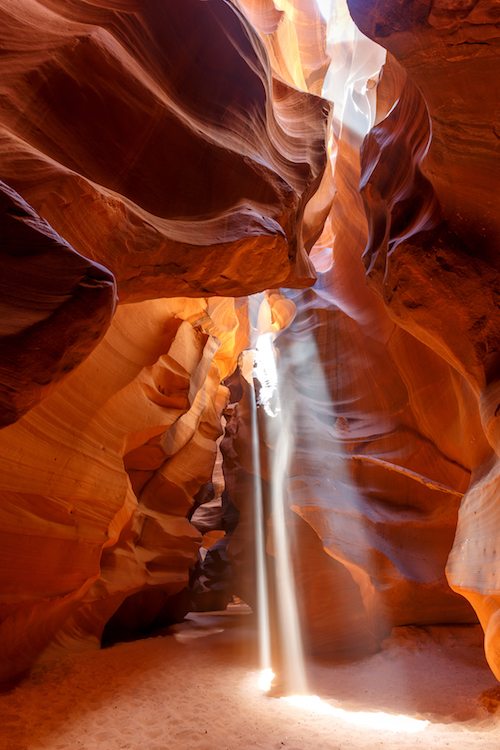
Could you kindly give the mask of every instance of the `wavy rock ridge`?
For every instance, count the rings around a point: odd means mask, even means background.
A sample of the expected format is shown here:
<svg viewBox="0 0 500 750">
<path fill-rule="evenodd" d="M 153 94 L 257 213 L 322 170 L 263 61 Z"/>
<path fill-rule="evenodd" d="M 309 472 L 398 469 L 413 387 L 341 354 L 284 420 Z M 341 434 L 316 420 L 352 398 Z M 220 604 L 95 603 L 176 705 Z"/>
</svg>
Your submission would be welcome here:
<svg viewBox="0 0 500 750">
<path fill-rule="evenodd" d="M 497 126 L 499 54 L 498 8 L 495 3 L 423 3 L 403 15 L 398 2 L 367 3 L 350 0 L 350 9 L 363 32 L 384 45 L 404 68 L 418 90 L 394 64 L 385 87 L 397 96 L 394 110 L 380 112 L 380 121 L 366 141 L 362 161 L 362 184 L 371 233 L 366 256 L 369 284 L 382 299 L 391 318 L 448 362 L 468 382 L 481 420 L 481 436 L 475 428 L 462 437 L 471 470 L 471 482 L 460 508 L 457 530 L 445 573 L 452 588 L 471 601 L 485 630 L 485 652 L 495 676 L 500 677 L 498 654 L 498 595 L 496 553 L 498 462 L 497 415 L 498 369 L 498 245 L 500 210 L 496 186 L 500 169 Z M 489 447 L 477 452 L 478 440 Z M 434 133 L 429 145 L 429 121 Z"/>
<path fill-rule="evenodd" d="M 306 253 L 312 242 L 304 214 L 324 172 L 330 104 L 273 76 L 263 43 L 243 12 L 224 0 L 164 2 L 62 2 L 0 2 L 2 36 L 0 132 L 1 172 L 5 185 L 1 206 L 4 328 L 0 377 L 2 496 L 0 627 L 3 647 L 1 681 L 10 680 L 37 661 L 72 650 L 98 646 L 108 620 L 116 634 L 134 635 L 176 617 L 169 604 L 188 582 L 189 570 L 197 558 L 201 535 L 187 519 L 196 492 L 211 478 L 227 391 L 220 382 L 234 369 L 239 352 L 249 344 L 244 302 L 231 299 L 275 285 L 311 285 L 315 273 Z"/>
<path fill-rule="evenodd" d="M 288 491 L 289 523 L 295 534 L 296 581 L 301 598 L 302 624 L 310 649 L 344 654 L 375 650 L 393 625 L 475 620 L 476 616 L 460 593 L 473 605 L 486 631 L 486 653 L 493 670 L 498 674 L 496 650 L 496 467 L 494 422 L 498 342 L 497 261 L 489 247 L 497 235 L 494 182 L 490 167 L 498 162 L 498 149 L 490 128 L 479 144 L 481 107 L 487 85 L 498 86 L 489 70 L 499 70 L 493 9 L 483 8 L 485 28 L 479 28 L 479 11 L 461 6 L 461 21 L 435 27 L 436 4 L 407 13 L 400 5 L 350 3 L 362 30 L 388 48 L 408 72 L 390 55 L 375 90 L 376 66 L 366 39 L 350 36 L 341 9 L 333 20 L 342 33 L 329 44 L 335 109 L 331 148 L 332 172 L 327 172 L 319 192 L 329 213 L 323 234 L 311 253 L 319 277 L 313 289 L 292 294 L 298 316 L 277 340 L 288 409 L 294 409 L 294 439 Z M 231 544 L 236 562 L 244 568 L 244 541 L 252 532 L 251 510 L 244 505 L 252 485 L 252 463 L 246 447 L 250 438 L 240 427 L 228 437 L 226 470 L 243 518 Z M 469 85 L 474 88 L 478 69 L 490 84 L 478 82 L 458 131 L 453 109 Z M 244 394 L 237 408 L 242 423 L 249 420 L 248 394 Z M 253 581 L 241 572 L 248 599 L 253 600 Z M 462 140 L 467 129 L 470 155 Z M 479 37 L 490 46 L 478 48 Z M 468 44 L 459 55 L 455 46 Z"/>
<path fill-rule="evenodd" d="M 351 32 L 341 7 L 328 30 L 312 0 L 187 0 L 172 2 L 132 0 L 5 0 L 0 3 L 3 54 L 0 60 L 1 245 L 2 359 L 0 374 L 1 553 L 0 628 L 4 649 L 0 681 L 12 679 L 38 661 L 72 650 L 99 646 L 104 628 L 127 637 L 176 619 L 175 601 L 186 585 L 202 536 L 188 520 L 195 493 L 211 478 L 229 390 L 220 383 L 235 370 L 238 354 L 256 341 L 248 293 L 284 286 L 296 292 L 267 294 L 286 390 L 297 432 L 289 472 L 287 520 L 296 537 L 295 571 L 307 644 L 311 650 L 344 655 L 375 650 L 394 624 L 475 621 L 476 612 L 486 632 L 486 655 L 497 677 L 500 598 L 496 560 L 498 460 L 498 190 L 498 16 L 490 2 L 404 4 L 395 0 L 350 0 L 351 11 L 361 30 L 391 53 L 379 79 L 380 53 Z M 226 485 L 242 516 L 229 545 L 243 595 L 254 601 L 248 546 L 252 536 L 249 389 L 232 386 L 238 397 L 224 442 Z M 327 68 L 335 113 L 320 94 Z M 264 495 L 271 474 L 262 461 Z"/>
</svg>

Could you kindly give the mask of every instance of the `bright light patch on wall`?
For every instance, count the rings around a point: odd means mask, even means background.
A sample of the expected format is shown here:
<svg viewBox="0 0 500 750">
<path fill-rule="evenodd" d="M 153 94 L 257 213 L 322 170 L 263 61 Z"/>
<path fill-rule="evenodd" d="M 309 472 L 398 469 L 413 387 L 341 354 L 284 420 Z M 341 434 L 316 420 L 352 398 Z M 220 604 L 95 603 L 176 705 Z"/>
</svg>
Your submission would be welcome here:
<svg viewBox="0 0 500 750">
<path fill-rule="evenodd" d="M 255 351 L 254 370 L 254 376 L 259 382 L 261 387 L 258 398 L 258 402 L 270 417 L 275 417 L 280 410 L 278 403 L 274 410 L 271 401 L 276 392 L 278 380 L 278 375 L 274 350 L 272 333 L 267 333 L 262 335 L 258 338 Z"/>
<path fill-rule="evenodd" d="M 332 60 L 332 64 L 328 70 L 324 81 L 322 96 L 334 102 L 334 119 L 358 137 L 364 137 L 373 125 L 376 111 L 376 85 L 380 70 L 386 59 L 386 51 L 359 31 L 351 19 L 346 0 L 316 0 L 320 11 L 327 21 L 327 51 Z"/>
<path fill-rule="evenodd" d="M 329 20 L 331 16 L 333 0 L 317 0 L 317 4 L 322 15 L 326 20 Z"/>
<path fill-rule="evenodd" d="M 396 732 L 416 733 L 423 730 L 429 725 L 429 721 L 415 719 L 401 715 L 393 715 L 382 712 L 350 712 L 333 706 L 323 701 L 317 696 L 289 696 L 281 698 L 294 706 L 308 710 L 315 713 L 328 714 L 352 724 L 375 729 Z"/>
</svg>

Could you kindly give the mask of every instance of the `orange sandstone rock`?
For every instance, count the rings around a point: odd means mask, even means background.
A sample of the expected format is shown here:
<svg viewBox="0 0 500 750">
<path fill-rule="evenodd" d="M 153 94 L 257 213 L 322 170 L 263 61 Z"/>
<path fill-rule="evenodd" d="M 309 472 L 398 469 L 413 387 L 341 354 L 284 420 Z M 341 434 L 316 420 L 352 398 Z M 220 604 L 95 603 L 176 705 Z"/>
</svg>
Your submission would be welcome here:
<svg viewBox="0 0 500 750">
<path fill-rule="evenodd" d="M 186 518 L 194 494 L 211 476 L 227 392 L 221 385 L 250 339 L 244 299 L 228 299 L 278 285 L 309 286 L 316 276 L 307 254 L 316 232 L 303 217 L 324 173 L 330 106 L 325 100 L 297 89 L 273 75 L 263 41 L 239 7 L 223 0 L 140 1 L 25 0 L 0 4 L 3 55 L 0 64 L 0 177 L 7 183 L 2 222 L 2 259 L 10 261 L 2 298 L 14 313 L 5 323 L 1 398 L 3 430 L 0 434 L 2 482 L 0 629 L 4 646 L 1 680 L 9 679 L 43 658 L 99 644 L 105 623 L 136 633 L 153 622 L 168 600 L 185 586 L 202 537 Z M 115 297 L 114 278 L 121 304 L 110 325 Z"/>
<path fill-rule="evenodd" d="M 79 255 L 17 194 L 5 184 L 0 183 L 0 294 L 2 314 L 1 324 L 0 405 L 0 427 L 14 422 L 47 395 L 58 381 L 82 362 L 97 344 L 109 325 L 115 306 L 116 286 L 112 274 L 106 269 Z"/>
<path fill-rule="evenodd" d="M 220 338 L 197 321 L 208 319 L 204 300 L 155 300 L 119 308 L 105 337 L 90 356 L 44 402 L 0 433 L 2 476 L 1 578 L 3 582 L 1 631 L 4 655 L 1 678 L 5 680 L 40 659 L 99 644 L 104 625 L 127 597 L 142 590 L 145 601 L 149 590 L 154 601 L 136 611 L 140 619 L 129 623 L 132 631 L 153 620 L 166 597 L 187 585 L 189 567 L 196 559 L 201 536 L 185 517 L 197 490 L 211 475 L 216 453 L 215 441 L 220 431 L 220 414 L 227 400 L 217 360 L 217 350 L 225 332 L 212 326 Z"/>
<path fill-rule="evenodd" d="M 411 81 L 400 73 L 389 75 L 389 87 L 399 91 L 396 106 L 388 112 L 386 107 L 364 146 L 362 184 L 371 232 L 366 259 L 371 286 L 382 298 L 392 319 L 435 351 L 466 378 L 476 397 L 484 433 L 490 446 L 489 454 L 476 453 L 477 432 L 470 434 L 472 481 L 460 508 L 457 531 L 446 569 L 451 587 L 472 603 L 484 628 L 486 657 L 497 678 L 500 674 L 498 567 L 496 563 L 497 543 L 498 432 L 497 428 L 499 365 L 498 313 L 499 267 L 497 248 L 500 229 L 500 208 L 497 185 L 500 162 L 498 145 L 499 53 L 498 9 L 494 3 L 419 3 L 401 12 L 401 3 L 390 0 L 367 4 L 361 0 L 349 0 L 350 10 L 364 32 L 384 45 L 405 69 Z"/>
<path fill-rule="evenodd" d="M 135 3 L 22 0 L 1 10 L 5 54 L 0 65 L 2 108 L 0 115 L 0 147 L 3 179 L 17 189 L 78 252 L 110 268 L 116 277 L 121 301 L 164 296 L 242 295 L 279 285 L 310 285 L 315 277 L 305 251 L 301 225 L 305 205 L 317 187 L 326 163 L 325 143 L 329 111 L 329 103 L 272 79 L 267 54 L 254 28 L 236 7 L 221 0 Z"/>
<path fill-rule="evenodd" d="M 395 624 L 475 620 L 475 613 L 449 586 L 445 572 L 455 533 L 461 498 L 468 488 L 473 469 L 489 459 L 492 452 L 482 428 L 476 385 L 467 376 L 477 365 L 478 354 L 464 335 L 471 314 L 457 276 L 489 278 L 480 262 L 461 260 L 453 290 L 444 290 L 441 274 L 428 274 L 423 291 L 418 278 L 426 273 L 427 257 L 417 265 L 402 254 L 390 300 L 387 281 L 402 249 L 417 240 L 419 230 L 434 231 L 442 217 L 436 192 L 420 167 L 430 139 L 429 119 L 422 96 L 392 59 L 383 71 L 377 123 L 361 146 L 363 137 L 348 117 L 335 127 L 332 146 L 334 190 L 331 212 L 317 252 L 311 253 L 319 270 L 314 290 L 290 294 L 297 307 L 297 318 L 275 341 L 279 351 L 283 408 L 292 415 L 290 467 L 287 497 L 287 521 L 293 531 L 295 570 L 306 642 L 312 650 L 342 654 L 374 650 Z M 244 563 L 245 540 L 254 533 L 250 499 L 255 481 L 250 446 L 251 395 L 245 389 L 236 409 L 237 425 L 225 439 L 227 481 L 241 510 L 241 522 L 229 546 L 247 596 L 253 601 L 252 580 Z M 353 52 L 351 68 L 345 71 L 344 107 L 346 111 L 361 85 L 361 60 Z M 270 476 L 268 450 L 276 447 L 263 430 L 260 442 L 261 469 L 267 513 Z M 445 343 L 440 315 L 418 317 L 422 298 L 422 310 L 444 311 L 452 299 L 453 311 L 447 322 L 454 336 Z M 490 323 L 475 328 L 494 352 L 495 312 Z M 473 307 L 494 307 L 490 292 L 481 299 L 476 291 Z M 395 302 L 401 298 L 407 314 L 396 313 Z M 330 609 L 318 594 L 321 580 Z M 363 256 L 370 275 L 370 286 L 366 287 Z M 405 290 L 415 303 L 404 305 Z M 377 285 L 386 284 L 381 300 Z M 347 45 L 335 52 L 348 55 Z M 461 355 L 450 356 L 452 345 Z"/>
</svg>

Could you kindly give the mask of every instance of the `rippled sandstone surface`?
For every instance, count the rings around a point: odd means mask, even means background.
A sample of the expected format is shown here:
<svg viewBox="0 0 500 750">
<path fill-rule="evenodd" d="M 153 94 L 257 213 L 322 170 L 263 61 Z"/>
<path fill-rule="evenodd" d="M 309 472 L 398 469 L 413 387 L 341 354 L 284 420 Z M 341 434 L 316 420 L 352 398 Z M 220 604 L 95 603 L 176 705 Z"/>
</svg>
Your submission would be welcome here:
<svg viewBox="0 0 500 750">
<path fill-rule="evenodd" d="M 498 176 L 500 169 L 498 122 L 500 43 L 496 2 L 454 2 L 422 3 L 403 13 L 401 3 L 386 0 L 372 4 L 350 0 L 349 5 L 355 21 L 368 36 L 384 45 L 406 71 L 408 78 L 396 63 L 385 84 L 398 101 L 393 109 L 380 112 L 380 119 L 363 146 L 361 186 L 371 232 L 365 258 L 370 286 L 383 300 L 391 318 L 434 351 L 466 379 L 477 400 L 482 429 L 490 447 L 489 453 L 476 453 L 477 431 L 470 432 L 471 484 L 461 504 L 456 535 L 446 569 L 451 587 L 469 600 L 474 607 L 485 630 L 485 650 L 490 666 L 499 678 L 499 597 L 497 555 L 498 501 L 498 385 L 499 261 L 497 252 L 500 223 Z"/>
<path fill-rule="evenodd" d="M 104 627 L 112 619 L 110 637 L 139 635 L 154 622 L 165 623 L 179 617 L 169 603 L 188 583 L 189 568 L 197 559 L 201 536 L 187 517 L 198 489 L 211 478 L 227 391 L 220 382 L 234 369 L 239 352 L 249 344 L 243 303 L 233 299 L 272 286 L 309 286 L 316 276 L 307 254 L 318 232 L 303 216 L 324 172 L 330 104 L 273 75 L 261 38 L 240 9 L 222 0 L 170 2 L 7 1 L 0 3 L 3 54 L 0 63 L 0 176 L 5 185 L 0 206 L 3 316 L 0 386 L 2 481 L 0 632 L 3 646 L 1 680 L 13 679 L 38 660 L 99 645 Z"/>
<path fill-rule="evenodd" d="M 332 73 L 325 95 L 335 100 L 331 157 L 333 176 L 326 174 L 320 192 L 330 198 L 325 229 L 311 254 L 319 276 L 313 289 L 292 293 L 298 314 L 287 330 L 276 338 L 286 410 L 294 415 L 288 490 L 289 524 L 295 535 L 295 573 L 306 642 L 312 650 L 344 654 L 375 649 L 394 624 L 474 621 L 477 613 L 486 630 L 486 657 L 498 676 L 496 651 L 496 441 L 493 424 L 498 343 L 497 257 L 490 250 L 498 237 L 496 197 L 498 146 L 491 109 L 499 79 L 494 8 L 471 6 L 449 9 L 448 22 L 437 27 L 434 15 L 447 12 L 435 4 L 428 19 L 423 5 L 407 13 L 400 5 L 351 3 L 352 12 L 361 29 L 391 52 L 379 79 L 375 56 L 365 41 L 344 36 L 328 45 Z M 253 482 L 249 437 L 240 426 L 228 436 L 228 478 L 242 507 Z M 235 561 L 241 565 L 244 547 L 252 528 L 252 511 L 247 507 L 232 543 Z M 469 85 L 473 89 L 458 128 L 454 110 Z M 248 396 L 244 395 L 236 410 L 241 423 L 249 423 Z M 252 580 L 241 573 L 249 600 L 254 596 Z M 261 425 L 261 444 L 274 446 Z M 263 466 L 264 492 L 268 494 L 269 471 Z M 463 144 L 466 132 L 471 151 Z"/>
<path fill-rule="evenodd" d="M 255 30 L 239 10 L 221 0 L 174 2 L 93 3 L 22 0 L 18 3 L 4 2 L 0 8 L 4 52 L 0 66 L 1 86 L 0 143 L 3 179 L 21 194 L 78 252 L 109 267 L 117 278 L 120 301 L 160 296 L 242 295 L 276 285 L 309 285 L 314 277 L 302 241 L 301 224 L 304 207 L 324 169 L 329 103 L 291 88 L 272 76 L 267 55 Z"/>
<path fill-rule="evenodd" d="M 182 597 L 202 538 L 188 518 L 195 494 L 212 476 L 223 413 L 231 394 L 221 381 L 234 372 L 240 352 L 256 342 L 247 295 L 264 289 L 293 288 L 287 295 L 267 293 L 286 402 L 296 433 L 289 466 L 287 521 L 296 536 L 295 571 L 306 643 L 311 651 L 343 656 L 377 650 L 394 625 L 482 621 L 487 660 L 498 677 L 499 601 L 496 535 L 498 508 L 498 190 L 498 19 L 490 3 L 420 3 L 409 8 L 394 0 L 350 1 L 352 14 L 362 30 L 390 51 L 380 78 L 381 54 L 358 36 L 332 39 L 312 0 L 251 0 L 115 1 L 3 1 L 0 6 L 5 51 L 0 61 L 0 117 L 2 265 L 2 367 L 0 371 L 1 559 L 0 632 L 4 649 L 0 680 L 11 679 L 41 660 L 99 645 L 105 627 L 109 637 L 133 637 L 182 617 Z M 251 391 L 244 386 L 230 420 L 224 445 L 226 485 L 242 516 L 229 547 L 244 597 L 254 604 L 251 496 L 255 480 L 251 452 Z M 266 504 L 274 444 L 260 422 L 263 488 Z M 328 130 L 332 107 L 319 95 L 325 76 L 334 106 L 332 132 Z"/>
</svg>

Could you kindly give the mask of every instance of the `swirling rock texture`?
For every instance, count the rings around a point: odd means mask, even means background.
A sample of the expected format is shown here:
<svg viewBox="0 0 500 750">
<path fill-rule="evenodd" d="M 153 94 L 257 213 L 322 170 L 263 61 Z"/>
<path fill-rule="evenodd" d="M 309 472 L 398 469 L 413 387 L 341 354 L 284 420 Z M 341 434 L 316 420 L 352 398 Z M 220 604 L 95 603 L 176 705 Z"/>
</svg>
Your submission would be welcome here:
<svg viewBox="0 0 500 750">
<path fill-rule="evenodd" d="M 78 365 L 96 345 L 109 325 L 115 306 L 116 287 L 112 274 L 104 268 L 80 256 L 12 189 L 0 183 L 0 227 L 1 235 L 0 258 L 2 272 L 0 280 L 2 361 L 0 365 L 0 425 L 4 426 L 14 422 L 47 395 L 50 387 Z"/>
<path fill-rule="evenodd" d="M 220 415 L 227 397 L 219 379 L 225 372 L 223 359 L 216 358 L 220 344 L 204 300 L 173 299 L 120 306 L 102 343 L 49 397 L 2 433 L 2 579 L 3 583 L 2 630 L 4 679 L 43 655 L 47 658 L 67 650 L 99 645 L 104 626 L 127 596 L 140 592 L 141 606 L 130 607 L 127 630 L 134 635 L 159 615 L 167 597 L 186 586 L 189 568 L 196 560 L 201 536 L 186 518 L 194 493 L 212 472 L 220 426 Z M 123 611 L 113 625 L 117 633 L 124 634 Z"/>
<path fill-rule="evenodd" d="M 0 3 L 1 55 L 0 68 L 0 177 L 6 184 L 1 210 L 3 340 L 0 399 L 4 429 L 0 433 L 2 473 L 0 630 L 2 644 L 1 681 L 12 679 L 35 662 L 67 651 L 98 646 L 105 626 L 108 638 L 137 634 L 176 617 L 169 604 L 187 584 L 190 567 L 197 558 L 201 535 L 187 518 L 197 490 L 211 478 L 227 389 L 220 385 L 249 341 L 244 300 L 232 299 L 273 286 L 308 286 L 316 278 L 307 254 L 314 239 L 303 217 L 324 173 L 330 105 L 274 76 L 262 41 L 241 9 L 223 0 L 135 1 L 4 0 Z"/>
<path fill-rule="evenodd" d="M 288 485 L 289 524 L 295 535 L 295 576 L 300 597 L 303 629 L 310 649 L 343 654 L 375 650 L 394 624 L 475 621 L 476 615 L 460 593 L 470 600 L 486 629 L 486 651 L 492 668 L 499 674 L 488 633 L 493 633 L 494 586 L 481 607 L 463 575 L 485 582 L 496 578 L 494 540 L 489 527 L 494 515 L 494 437 L 490 425 L 497 401 L 479 393 L 494 372 L 497 349 L 497 273 L 484 237 L 487 225 L 495 238 L 494 217 L 483 223 L 476 254 L 466 246 L 466 238 L 471 236 L 470 216 L 487 216 L 494 197 L 485 195 L 493 186 L 491 167 L 499 151 L 489 124 L 484 144 L 475 140 L 483 125 L 477 99 L 457 133 L 456 119 L 440 130 L 428 156 L 432 125 L 426 100 L 393 56 L 386 62 L 380 83 L 374 87 L 382 60 L 364 38 L 345 34 L 327 48 L 337 75 L 332 150 L 334 185 L 325 176 L 322 192 L 334 197 L 323 235 L 311 252 L 319 277 L 313 290 L 290 294 L 298 309 L 294 322 L 277 339 L 286 410 L 293 412 L 294 438 Z M 360 27 L 401 58 L 410 41 L 429 89 L 429 104 L 443 96 L 456 103 L 469 75 L 468 55 L 472 58 L 470 80 L 475 80 L 475 70 L 498 65 L 498 51 L 469 44 L 478 34 L 490 38 L 496 30 L 461 29 L 466 53 L 446 48 L 446 23 L 437 34 L 424 20 L 423 4 L 416 6 L 414 19 L 405 7 L 352 3 Z M 241 426 L 228 435 L 228 480 L 237 496 L 251 491 L 252 463 L 243 446 L 250 441 Z M 236 564 L 241 559 L 245 536 L 252 530 L 251 508 L 245 513 L 233 539 Z M 477 178 L 476 165 L 485 182 L 463 211 L 455 206 Z M 240 421 L 250 421 L 249 394 L 239 401 Z M 478 518 L 475 485 L 482 497 L 485 521 Z M 250 600 L 255 596 L 250 578 L 241 576 Z M 375 90 L 378 101 L 376 125 L 362 140 L 374 119 Z M 422 89 L 421 81 L 406 59 L 401 60 Z M 450 9 L 448 19 L 454 33 L 458 29 Z M 491 164 L 482 151 L 492 145 Z M 471 160 L 463 143 L 474 144 Z M 473 95 L 484 94 L 483 81 Z"/>
<path fill-rule="evenodd" d="M 234 371 L 239 352 L 256 342 L 255 319 L 247 294 L 281 286 L 297 291 L 268 293 L 260 330 L 277 336 L 282 403 L 294 425 L 287 494 L 287 522 L 295 537 L 294 567 L 304 633 L 309 650 L 345 655 L 375 650 L 393 625 L 481 620 L 486 633 L 486 654 L 498 677 L 500 605 L 496 567 L 498 359 L 498 261 L 494 252 L 500 214 L 494 179 L 498 172 L 498 18 L 490 1 L 401 3 L 396 0 L 350 0 L 351 10 L 361 29 L 391 52 L 378 85 L 382 54 L 351 29 L 341 9 L 328 34 L 313 0 L 91 0 L 1 0 L 0 116 L 2 261 L 14 284 L 1 286 L 4 319 L 1 379 L 1 566 L 0 631 L 3 647 L 1 680 L 11 679 L 40 659 L 99 645 L 104 630 L 108 639 L 133 636 L 180 616 L 182 595 L 202 537 L 188 519 L 197 490 L 211 478 L 228 390 L 221 382 Z M 266 428 L 262 407 L 255 412 L 246 356 L 242 381 L 230 384 L 233 406 L 224 445 L 226 486 L 242 518 L 227 547 L 239 573 L 238 593 L 254 604 L 252 493 L 259 473 L 269 531 L 275 523 L 268 500 L 277 435 Z M 327 89 L 336 109 L 325 167 L 330 105 L 319 95 L 328 67 Z M 260 428 L 259 464 L 252 450 L 252 424 Z M 275 553 L 268 533 L 268 558 Z"/>
<path fill-rule="evenodd" d="M 222 0 L 176 2 L 96 3 L 23 0 L 19 3 L 3 2 L 0 19 L 3 30 L 1 144 L 4 178 L 79 252 L 92 259 L 105 262 L 116 276 L 122 302 L 166 294 L 170 296 L 243 295 L 278 284 L 309 285 L 314 274 L 304 249 L 300 227 L 304 207 L 323 171 L 329 105 L 318 97 L 310 97 L 273 78 L 262 42 L 243 14 Z"/>
<path fill-rule="evenodd" d="M 477 430 L 464 433 L 464 448 L 468 442 L 472 481 L 460 508 L 456 535 L 446 570 L 451 587 L 467 598 L 474 607 L 485 630 L 485 652 L 492 670 L 500 678 L 500 620 L 497 555 L 498 501 L 498 383 L 499 263 L 497 250 L 500 227 L 498 176 L 500 169 L 498 118 L 500 50 L 499 11 L 495 2 L 423 2 L 413 6 L 392 1 L 371 3 L 349 0 L 350 10 L 362 30 L 387 48 L 408 73 L 409 79 L 394 64 L 386 87 L 396 93 L 396 108 L 380 112 L 380 121 L 364 143 L 361 184 L 371 232 L 365 258 L 370 286 L 382 299 L 391 318 L 434 351 L 465 379 L 477 405 L 489 450 L 477 452 Z"/>
</svg>

